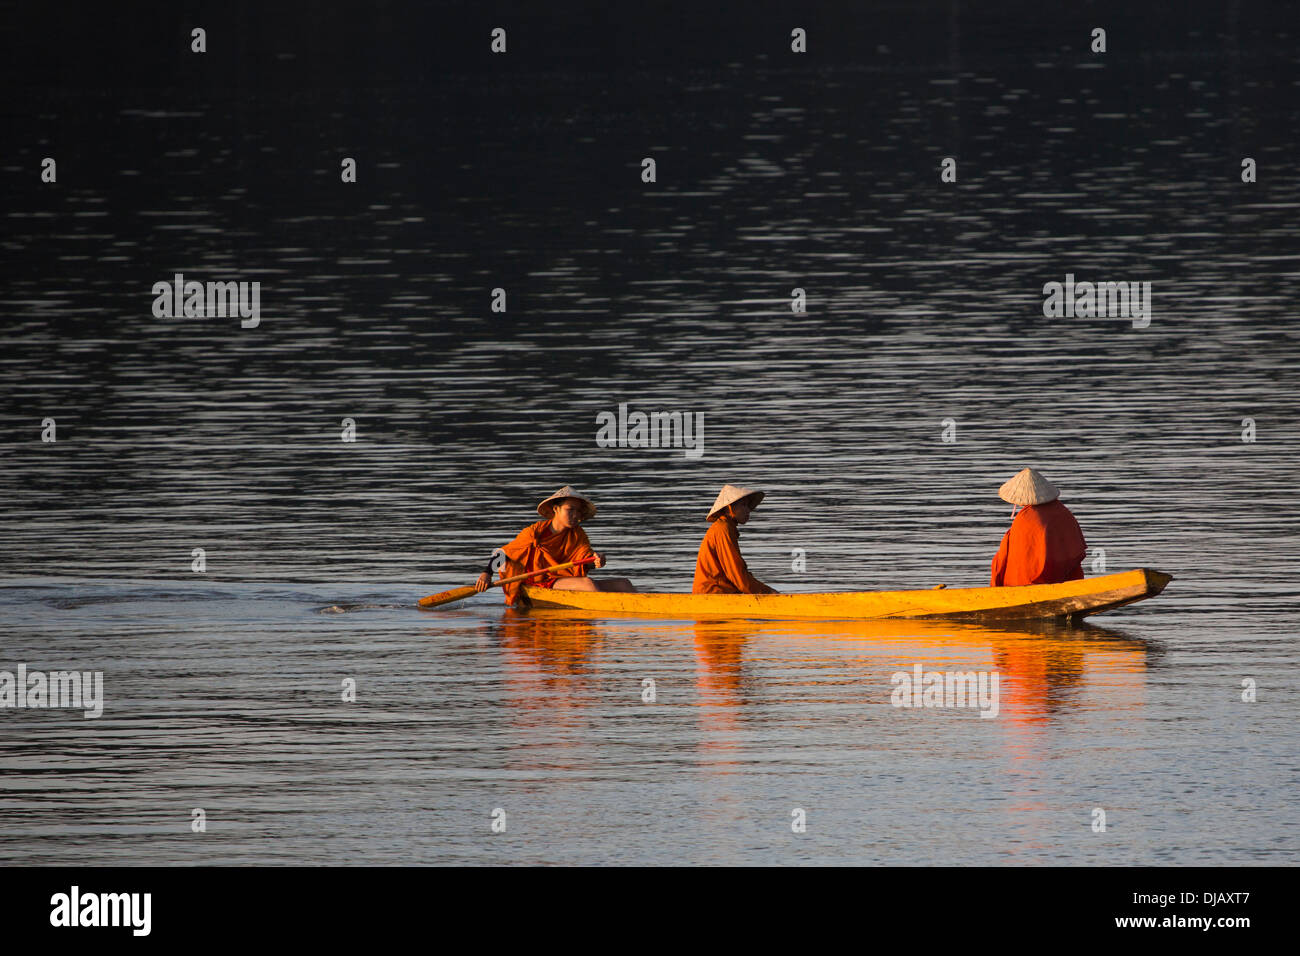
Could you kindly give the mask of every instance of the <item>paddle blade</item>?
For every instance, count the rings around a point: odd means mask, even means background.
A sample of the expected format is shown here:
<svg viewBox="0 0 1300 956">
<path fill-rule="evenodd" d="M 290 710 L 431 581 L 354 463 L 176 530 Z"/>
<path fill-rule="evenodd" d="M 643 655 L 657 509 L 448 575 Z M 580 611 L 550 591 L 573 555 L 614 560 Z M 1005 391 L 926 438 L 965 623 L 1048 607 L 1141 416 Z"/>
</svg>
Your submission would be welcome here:
<svg viewBox="0 0 1300 956">
<path fill-rule="evenodd" d="M 466 586 L 424 597 L 418 600 L 418 606 L 423 608 L 434 607 L 460 600 L 470 596 L 477 592 L 474 586 Z"/>
</svg>

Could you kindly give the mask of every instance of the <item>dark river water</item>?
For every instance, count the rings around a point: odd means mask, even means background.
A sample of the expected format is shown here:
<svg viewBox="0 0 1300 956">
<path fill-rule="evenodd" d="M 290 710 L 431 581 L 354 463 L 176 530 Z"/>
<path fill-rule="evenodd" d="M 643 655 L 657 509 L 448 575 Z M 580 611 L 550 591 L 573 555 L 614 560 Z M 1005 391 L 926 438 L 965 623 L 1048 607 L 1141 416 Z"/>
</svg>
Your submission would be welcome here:
<svg viewBox="0 0 1300 956">
<path fill-rule="evenodd" d="M 1028 58 L 958 56 L 944 39 L 931 62 L 895 54 L 885 67 L 786 68 L 767 58 L 659 73 L 558 71 L 445 77 L 422 95 L 398 88 L 241 99 L 212 91 L 57 89 L 6 114 L 0 493 L 0 669 L 103 671 L 104 713 L 0 708 L 0 863 L 525 863 L 1256 864 L 1300 861 L 1296 814 L 1300 536 L 1294 500 L 1300 430 L 1296 152 L 1300 91 L 1293 59 L 1228 52 L 1130 57 L 1115 68 L 1051 46 Z M 1096 628 L 1028 632 L 929 623 L 575 620 L 505 610 L 497 591 L 430 613 L 408 607 L 421 595 L 471 582 L 492 550 L 535 519 L 535 503 L 570 482 L 600 505 L 586 531 L 616 573 L 649 590 L 689 591 L 705 514 L 724 481 L 767 491 L 741 542 L 752 571 L 784 592 L 983 586 L 1010 512 L 996 489 L 1025 465 L 1056 482 L 1088 538 L 1088 575 L 1148 566 L 1175 575 L 1162 596 L 1095 618 Z M 1000 674 L 1000 713 L 891 706 L 891 675 L 914 667 Z M 179 274 L 202 281 L 260 281 L 260 324 L 244 329 L 237 317 L 155 317 L 153 285 Z M 1150 319 L 1044 315 L 1045 283 L 1151 282 Z M 601 447 L 597 420 L 620 409 L 703 416 L 698 448 Z M 57 185 L 38 182 L 42 157 L 57 157 Z M 357 159 L 357 182 L 340 182 L 342 158 Z M 1241 182 L 1241 158 L 1257 161 L 1258 182 Z M 940 181 L 943 158 L 957 159 L 957 182 Z M 331 615 L 332 604 L 379 605 Z"/>
</svg>

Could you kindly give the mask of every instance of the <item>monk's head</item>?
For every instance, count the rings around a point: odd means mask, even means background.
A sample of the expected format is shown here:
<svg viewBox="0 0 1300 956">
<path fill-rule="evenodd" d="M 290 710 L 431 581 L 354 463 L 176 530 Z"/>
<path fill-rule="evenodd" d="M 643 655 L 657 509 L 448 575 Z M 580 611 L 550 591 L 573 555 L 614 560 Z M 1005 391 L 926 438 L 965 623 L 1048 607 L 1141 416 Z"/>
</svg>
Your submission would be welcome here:
<svg viewBox="0 0 1300 956">
<path fill-rule="evenodd" d="M 738 524 L 743 524 L 747 522 L 751 514 L 751 510 L 748 497 L 734 502 L 728 506 L 728 512 L 734 517 Z"/>
<path fill-rule="evenodd" d="M 764 492 L 755 491 L 731 484 L 725 484 L 706 517 L 709 522 L 724 517 L 728 517 L 742 524 L 746 522 L 752 512 L 764 498 Z"/>
<path fill-rule="evenodd" d="M 552 526 L 557 532 L 577 527 L 585 517 L 585 507 L 582 501 L 576 498 L 565 498 L 556 502 L 551 521 Z"/>
</svg>

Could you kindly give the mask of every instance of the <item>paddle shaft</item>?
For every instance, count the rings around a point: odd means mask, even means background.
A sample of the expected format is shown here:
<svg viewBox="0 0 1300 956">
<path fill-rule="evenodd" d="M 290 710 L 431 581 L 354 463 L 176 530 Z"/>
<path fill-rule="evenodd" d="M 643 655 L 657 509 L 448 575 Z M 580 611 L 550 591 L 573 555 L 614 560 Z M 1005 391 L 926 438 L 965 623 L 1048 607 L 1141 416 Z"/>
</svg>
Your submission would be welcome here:
<svg viewBox="0 0 1300 956">
<path fill-rule="evenodd" d="M 477 592 L 477 587 L 469 586 L 454 589 L 422 598 L 417 602 L 419 607 L 431 607 L 438 606 L 468 597 Z M 565 563 L 502 579 L 489 584 L 489 588 L 516 582 L 532 577 L 594 562 L 596 558 L 593 557 Z"/>
<path fill-rule="evenodd" d="M 591 557 L 575 561 L 565 563 L 499 580 L 489 584 L 489 588 L 519 581 L 531 577 L 586 564 L 594 563 L 595 558 Z"/>
</svg>

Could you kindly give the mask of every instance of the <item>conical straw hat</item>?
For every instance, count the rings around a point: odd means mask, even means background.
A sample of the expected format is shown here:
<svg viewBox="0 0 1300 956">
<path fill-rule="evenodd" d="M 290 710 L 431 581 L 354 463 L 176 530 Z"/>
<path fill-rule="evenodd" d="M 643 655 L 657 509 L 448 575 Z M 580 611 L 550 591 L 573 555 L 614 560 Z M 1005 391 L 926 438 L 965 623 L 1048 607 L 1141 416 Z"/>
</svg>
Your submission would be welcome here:
<svg viewBox="0 0 1300 956">
<path fill-rule="evenodd" d="M 757 491 L 734 485 L 725 484 L 720 492 L 706 519 L 710 522 L 714 521 L 726 507 L 743 499 L 753 499 L 748 503 L 751 510 L 757 507 L 764 497 L 764 492 Z"/>
<path fill-rule="evenodd" d="M 1027 506 L 1043 504 L 1053 501 L 1059 496 L 1058 489 L 1040 474 L 1032 469 L 1026 467 L 1001 486 L 998 494 L 1003 500 L 1016 505 Z"/>
<path fill-rule="evenodd" d="M 567 485 L 538 504 L 537 513 L 544 518 L 551 518 L 559 501 L 568 498 L 574 498 L 583 503 L 583 521 L 592 518 L 596 513 L 597 509 L 595 503 L 583 496 L 570 486 Z"/>
</svg>

